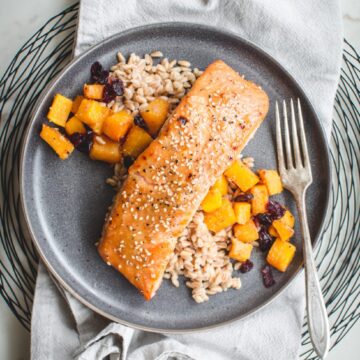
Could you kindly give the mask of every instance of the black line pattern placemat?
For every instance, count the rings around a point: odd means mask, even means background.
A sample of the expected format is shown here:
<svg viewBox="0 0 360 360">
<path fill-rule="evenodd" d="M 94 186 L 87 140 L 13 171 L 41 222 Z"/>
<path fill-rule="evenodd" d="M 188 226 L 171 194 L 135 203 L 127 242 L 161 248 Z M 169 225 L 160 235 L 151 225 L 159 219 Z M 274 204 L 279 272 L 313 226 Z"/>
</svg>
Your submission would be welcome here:
<svg viewBox="0 0 360 360">
<path fill-rule="evenodd" d="M 74 4 L 59 14 L 48 20 L 21 48 L 11 62 L 0 81 L 0 293 L 11 310 L 26 329 L 30 330 L 31 309 L 36 276 L 37 256 L 23 219 L 19 193 L 19 173 L 21 142 L 37 99 L 45 87 L 63 68 L 70 61 L 75 37 L 78 4 Z M 332 135 L 330 145 L 333 174 L 330 207 L 325 224 L 323 235 L 316 251 L 316 259 L 330 319 L 332 344 L 334 346 L 343 338 L 360 317 L 360 195 L 360 57 L 352 46 L 345 39 L 344 44 L 343 63 L 339 85 L 335 101 Z M 303 327 L 301 359 L 317 359 L 311 345 L 306 320 Z"/>
</svg>

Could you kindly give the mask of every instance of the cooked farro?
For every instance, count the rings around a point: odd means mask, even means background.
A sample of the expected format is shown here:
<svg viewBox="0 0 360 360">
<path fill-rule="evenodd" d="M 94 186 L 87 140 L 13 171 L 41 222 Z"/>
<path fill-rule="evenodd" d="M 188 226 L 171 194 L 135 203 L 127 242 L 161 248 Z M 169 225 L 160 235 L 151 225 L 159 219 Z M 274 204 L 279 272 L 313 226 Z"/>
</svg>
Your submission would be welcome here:
<svg viewBox="0 0 360 360">
<path fill-rule="evenodd" d="M 247 167 L 252 168 L 254 167 L 254 158 L 252 157 L 246 157 L 242 158 L 242 161 Z"/>
<path fill-rule="evenodd" d="M 239 289 L 241 286 L 240 278 L 232 276 L 234 266 L 227 255 L 231 241 L 232 232 L 231 229 L 222 231 L 214 235 L 211 234 L 204 222 L 204 217 L 202 212 L 198 211 L 182 235 L 178 239 L 174 254 L 168 265 L 165 277 L 170 279 L 174 286 L 179 286 L 178 276 L 182 275 L 187 278 L 186 285 L 192 289 L 192 296 L 196 302 L 200 303 L 208 300 L 209 296 L 232 288 Z"/>
<path fill-rule="evenodd" d="M 169 109 L 169 114 L 173 111 L 187 90 L 202 73 L 199 69 L 190 69 L 190 62 L 183 60 L 171 60 L 164 58 L 158 63 L 154 63 L 153 58 L 160 58 L 164 55 L 159 51 L 155 51 L 150 54 L 147 54 L 142 58 L 132 52 L 127 62 L 125 57 L 119 52 L 117 55 L 118 63 L 111 68 L 111 75 L 120 78 L 123 82 L 125 86 L 124 97 L 117 97 L 116 101 L 107 105 L 115 111 L 119 111 L 124 108 L 128 109 L 133 115 L 137 115 L 139 111 L 145 108 L 149 102 L 153 100 L 157 97 L 165 97 L 171 105 Z"/>
</svg>

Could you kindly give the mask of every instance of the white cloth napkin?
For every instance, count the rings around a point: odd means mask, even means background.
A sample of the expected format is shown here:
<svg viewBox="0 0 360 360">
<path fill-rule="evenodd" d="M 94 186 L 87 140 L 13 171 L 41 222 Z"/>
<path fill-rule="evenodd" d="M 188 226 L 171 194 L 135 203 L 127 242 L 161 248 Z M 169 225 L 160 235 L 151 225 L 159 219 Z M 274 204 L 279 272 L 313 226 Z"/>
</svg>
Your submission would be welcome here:
<svg viewBox="0 0 360 360">
<path fill-rule="evenodd" d="M 91 311 L 54 283 L 44 268 L 40 263 L 33 306 L 31 351 L 33 360 L 74 358 L 83 360 L 104 359 L 110 355 L 110 359 L 135 360 L 186 360 L 228 360 L 232 359 L 251 360 L 283 360 L 296 359 L 299 351 L 304 310 L 304 277 L 299 275 L 282 294 L 267 307 L 245 319 L 214 330 L 183 335 L 164 335 L 143 332 L 110 322 Z M 283 64 L 302 85 L 313 104 L 329 136 L 330 135 L 333 102 L 340 70 L 342 42 L 341 14 L 338 0 L 279 0 L 275 1 L 261 0 L 114 0 L 81 0 L 75 55 L 113 34 L 133 27 L 156 22 L 181 21 L 207 24 L 232 31 L 260 46 Z"/>
</svg>

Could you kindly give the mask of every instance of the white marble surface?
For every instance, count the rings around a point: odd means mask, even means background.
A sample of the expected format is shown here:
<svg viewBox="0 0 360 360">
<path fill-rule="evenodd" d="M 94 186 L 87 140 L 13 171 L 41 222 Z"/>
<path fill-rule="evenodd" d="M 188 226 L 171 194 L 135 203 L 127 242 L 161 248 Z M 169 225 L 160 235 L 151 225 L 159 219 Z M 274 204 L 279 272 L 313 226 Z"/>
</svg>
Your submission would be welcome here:
<svg viewBox="0 0 360 360">
<path fill-rule="evenodd" d="M 17 50 L 26 40 L 30 36 L 48 19 L 69 5 L 74 2 L 70 0 L 20 0 L 16 1 L 0 0 L 0 37 L 1 41 L 0 46 L 0 77 Z M 7 307 L 2 298 L 0 298 L 0 359 L 5 360 L 17 360 L 29 358 L 29 334 L 22 328 L 20 324 Z M 341 0 L 343 9 L 344 31 L 345 38 L 360 52 L 360 0 Z M 356 325 L 339 345 L 329 354 L 328 360 L 358 360 L 360 357 L 360 325 L 359 321 Z"/>
</svg>

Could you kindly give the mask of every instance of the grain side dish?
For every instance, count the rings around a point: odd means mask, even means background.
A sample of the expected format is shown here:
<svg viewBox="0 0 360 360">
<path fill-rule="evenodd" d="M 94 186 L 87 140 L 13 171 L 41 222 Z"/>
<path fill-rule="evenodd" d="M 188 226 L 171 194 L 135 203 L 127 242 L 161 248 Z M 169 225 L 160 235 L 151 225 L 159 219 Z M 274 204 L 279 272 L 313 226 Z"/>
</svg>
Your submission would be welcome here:
<svg viewBox="0 0 360 360">
<path fill-rule="evenodd" d="M 122 273 L 149 300 L 154 296 L 163 279 L 170 279 L 174 286 L 179 287 L 179 277 L 184 277 L 196 303 L 207 301 L 210 295 L 241 287 L 240 275 L 252 270 L 251 254 L 254 250 L 265 253 L 267 264 L 261 270 L 264 286 L 269 287 L 274 284 L 272 269 L 284 272 L 292 261 L 296 248 L 290 241 L 294 233 L 294 217 L 286 208 L 270 197 L 283 191 L 281 180 L 276 170 L 262 169 L 254 170 L 254 158 L 241 158 L 241 151 L 264 119 L 268 110 L 268 97 L 261 88 L 245 79 L 220 60 L 213 62 L 203 72 L 184 60 L 168 60 L 159 50 L 141 57 L 131 53 L 127 60 L 120 52 L 117 56 L 118 62 L 108 71 L 97 61 L 91 66 L 89 83 L 84 84 L 82 93 L 73 100 L 56 93 L 48 114 L 49 124 L 44 122 L 40 135 L 64 161 L 76 149 L 89 155 L 90 159 L 109 163 L 114 169 L 114 175 L 105 181 L 118 192 L 106 217 L 102 236 L 97 246 L 104 261 Z"/>
</svg>

